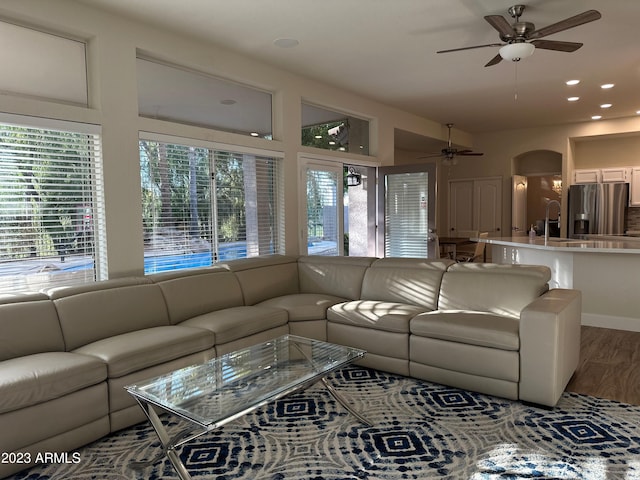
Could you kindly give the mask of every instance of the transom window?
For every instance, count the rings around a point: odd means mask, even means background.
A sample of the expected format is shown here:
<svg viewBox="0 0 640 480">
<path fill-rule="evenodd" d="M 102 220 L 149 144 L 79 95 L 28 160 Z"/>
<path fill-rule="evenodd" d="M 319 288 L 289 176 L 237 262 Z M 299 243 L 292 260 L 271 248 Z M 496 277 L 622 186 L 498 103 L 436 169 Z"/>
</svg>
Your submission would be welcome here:
<svg viewBox="0 0 640 480">
<path fill-rule="evenodd" d="M 163 63 L 157 60 L 138 57 L 137 62 L 139 114 L 145 117 L 192 125 L 268 139 L 272 139 L 272 97 L 271 93 L 224 79 L 218 78 L 183 67 Z"/>
<path fill-rule="evenodd" d="M 329 150 L 347 152 L 364 155 L 369 155 L 369 121 L 344 113 L 327 109 L 306 103 L 302 103 L 301 110 L 302 125 L 301 140 L 302 145 Z"/>
<path fill-rule="evenodd" d="M 86 50 L 86 46 L 83 42 L 0 21 L 0 37 L 5 48 L 0 49 L 0 64 L 4 66 L 2 75 L 0 75 L 0 90 L 4 94 L 43 99 L 50 101 L 84 106 L 88 105 Z"/>
</svg>

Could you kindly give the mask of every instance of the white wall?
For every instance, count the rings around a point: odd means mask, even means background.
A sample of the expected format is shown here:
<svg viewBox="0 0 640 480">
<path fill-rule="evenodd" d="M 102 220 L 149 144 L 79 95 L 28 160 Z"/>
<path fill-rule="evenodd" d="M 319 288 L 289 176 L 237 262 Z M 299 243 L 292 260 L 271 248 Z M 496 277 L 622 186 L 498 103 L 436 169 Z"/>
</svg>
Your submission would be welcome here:
<svg viewBox="0 0 640 480">
<path fill-rule="evenodd" d="M 285 210 L 287 230 L 285 241 L 287 253 L 298 253 L 298 238 L 297 157 L 300 152 L 331 155 L 348 163 L 364 161 L 390 166 L 394 161 L 394 127 L 440 138 L 443 127 L 432 121 L 380 104 L 358 95 L 288 73 L 200 40 L 183 37 L 121 18 L 66 0 L 3 0 L 0 6 L 0 19 L 20 22 L 85 39 L 88 43 L 89 109 L 0 94 L 0 111 L 97 124 L 102 126 L 109 273 L 110 277 L 141 273 L 143 268 L 143 253 L 138 144 L 138 131 L 148 131 L 279 151 L 285 154 Z M 270 141 L 137 117 L 136 53 L 137 49 L 154 57 L 274 92 L 274 140 Z M 375 158 L 350 154 L 330 153 L 300 146 L 300 104 L 302 99 L 371 119 L 373 128 L 370 150 Z"/>
</svg>

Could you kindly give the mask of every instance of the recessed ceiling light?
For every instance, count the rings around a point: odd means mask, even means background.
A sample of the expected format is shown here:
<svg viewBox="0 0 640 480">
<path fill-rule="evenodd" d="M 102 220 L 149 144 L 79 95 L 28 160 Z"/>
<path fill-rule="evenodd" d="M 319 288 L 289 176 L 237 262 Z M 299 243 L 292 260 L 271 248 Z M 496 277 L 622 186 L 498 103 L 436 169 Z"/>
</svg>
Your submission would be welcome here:
<svg viewBox="0 0 640 480">
<path fill-rule="evenodd" d="M 607 83 L 609 84 L 605 84 L 601 85 L 601 88 L 604 89 L 610 89 L 614 87 L 614 84 L 612 83 Z"/>
<path fill-rule="evenodd" d="M 576 85 L 580 83 L 580 80 L 574 79 L 576 80 L 570 80 L 566 82 L 566 85 L 573 86 L 571 85 Z"/>
<path fill-rule="evenodd" d="M 317 139 L 322 139 L 322 135 L 315 135 L 314 138 Z"/>
<path fill-rule="evenodd" d="M 224 99 L 220 101 L 221 104 L 226 105 L 232 105 L 237 103 L 237 101 L 232 99 Z"/>
<path fill-rule="evenodd" d="M 253 137 L 258 137 L 259 135 L 260 134 L 256 132 L 252 132 L 249 134 Z"/>
<path fill-rule="evenodd" d="M 569 97 L 566 99 L 570 102 L 573 102 L 578 101 L 580 97 L 576 96 L 572 96 L 574 97 Z"/>
<path fill-rule="evenodd" d="M 639 114 L 640 116 L 640 110 L 638 110 L 637 109 L 636 114 Z"/>
<path fill-rule="evenodd" d="M 273 41 L 273 44 L 281 48 L 293 48 L 299 45 L 299 41 L 297 39 L 293 38 L 285 37 L 281 37 L 283 38 L 278 38 Z"/>
<path fill-rule="evenodd" d="M 600 107 L 604 109 L 609 108 L 613 105 L 609 103 L 604 103 L 606 104 L 601 104 Z"/>
<path fill-rule="evenodd" d="M 600 115 L 594 115 L 590 118 L 593 120 L 598 120 L 602 118 L 602 116 Z"/>
<path fill-rule="evenodd" d="M 337 143 L 334 141 L 329 141 L 329 143 L 328 141 L 329 145 L 334 145 Z"/>
</svg>

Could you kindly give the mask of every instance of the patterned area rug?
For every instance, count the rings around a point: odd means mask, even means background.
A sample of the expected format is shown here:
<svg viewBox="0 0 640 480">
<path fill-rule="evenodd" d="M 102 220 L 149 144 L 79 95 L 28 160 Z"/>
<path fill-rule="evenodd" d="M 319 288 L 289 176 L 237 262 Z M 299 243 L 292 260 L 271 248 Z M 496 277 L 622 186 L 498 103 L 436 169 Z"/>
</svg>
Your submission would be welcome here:
<svg viewBox="0 0 640 480">
<path fill-rule="evenodd" d="M 248 479 L 306 479 L 321 480 L 354 479 L 539 479 L 640 480 L 640 407 L 565 392 L 556 409 L 546 410 L 498 398 L 352 366 L 330 376 L 331 382 L 356 408 L 373 422 L 373 428 L 362 425 L 333 399 L 321 384 L 256 411 L 184 446 L 179 454 L 194 479 Z M 135 471 L 130 462 L 153 457 L 159 445 L 152 429 L 147 424 L 140 424 L 73 452 L 79 463 L 39 466 L 10 478 L 35 480 L 62 479 L 68 480 L 179 479 L 170 463 L 164 458 L 152 466 Z M 177 430 L 182 426 L 172 422 L 170 427 Z"/>
</svg>

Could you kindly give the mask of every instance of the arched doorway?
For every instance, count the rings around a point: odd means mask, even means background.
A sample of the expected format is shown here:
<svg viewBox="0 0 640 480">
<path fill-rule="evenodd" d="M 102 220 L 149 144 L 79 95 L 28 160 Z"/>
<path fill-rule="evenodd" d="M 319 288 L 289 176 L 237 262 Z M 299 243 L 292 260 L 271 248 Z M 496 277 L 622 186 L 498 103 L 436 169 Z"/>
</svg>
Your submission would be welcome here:
<svg viewBox="0 0 640 480">
<path fill-rule="evenodd" d="M 512 230 L 514 235 L 527 234 L 532 224 L 538 235 L 544 234 L 544 224 L 546 207 L 549 201 L 554 200 L 561 202 L 562 194 L 562 154 L 548 150 L 535 150 L 520 154 L 513 159 L 512 206 Z M 560 236 L 561 225 L 559 213 L 554 210 L 550 215 L 557 215 L 557 218 L 550 217 L 550 236 Z"/>
</svg>

